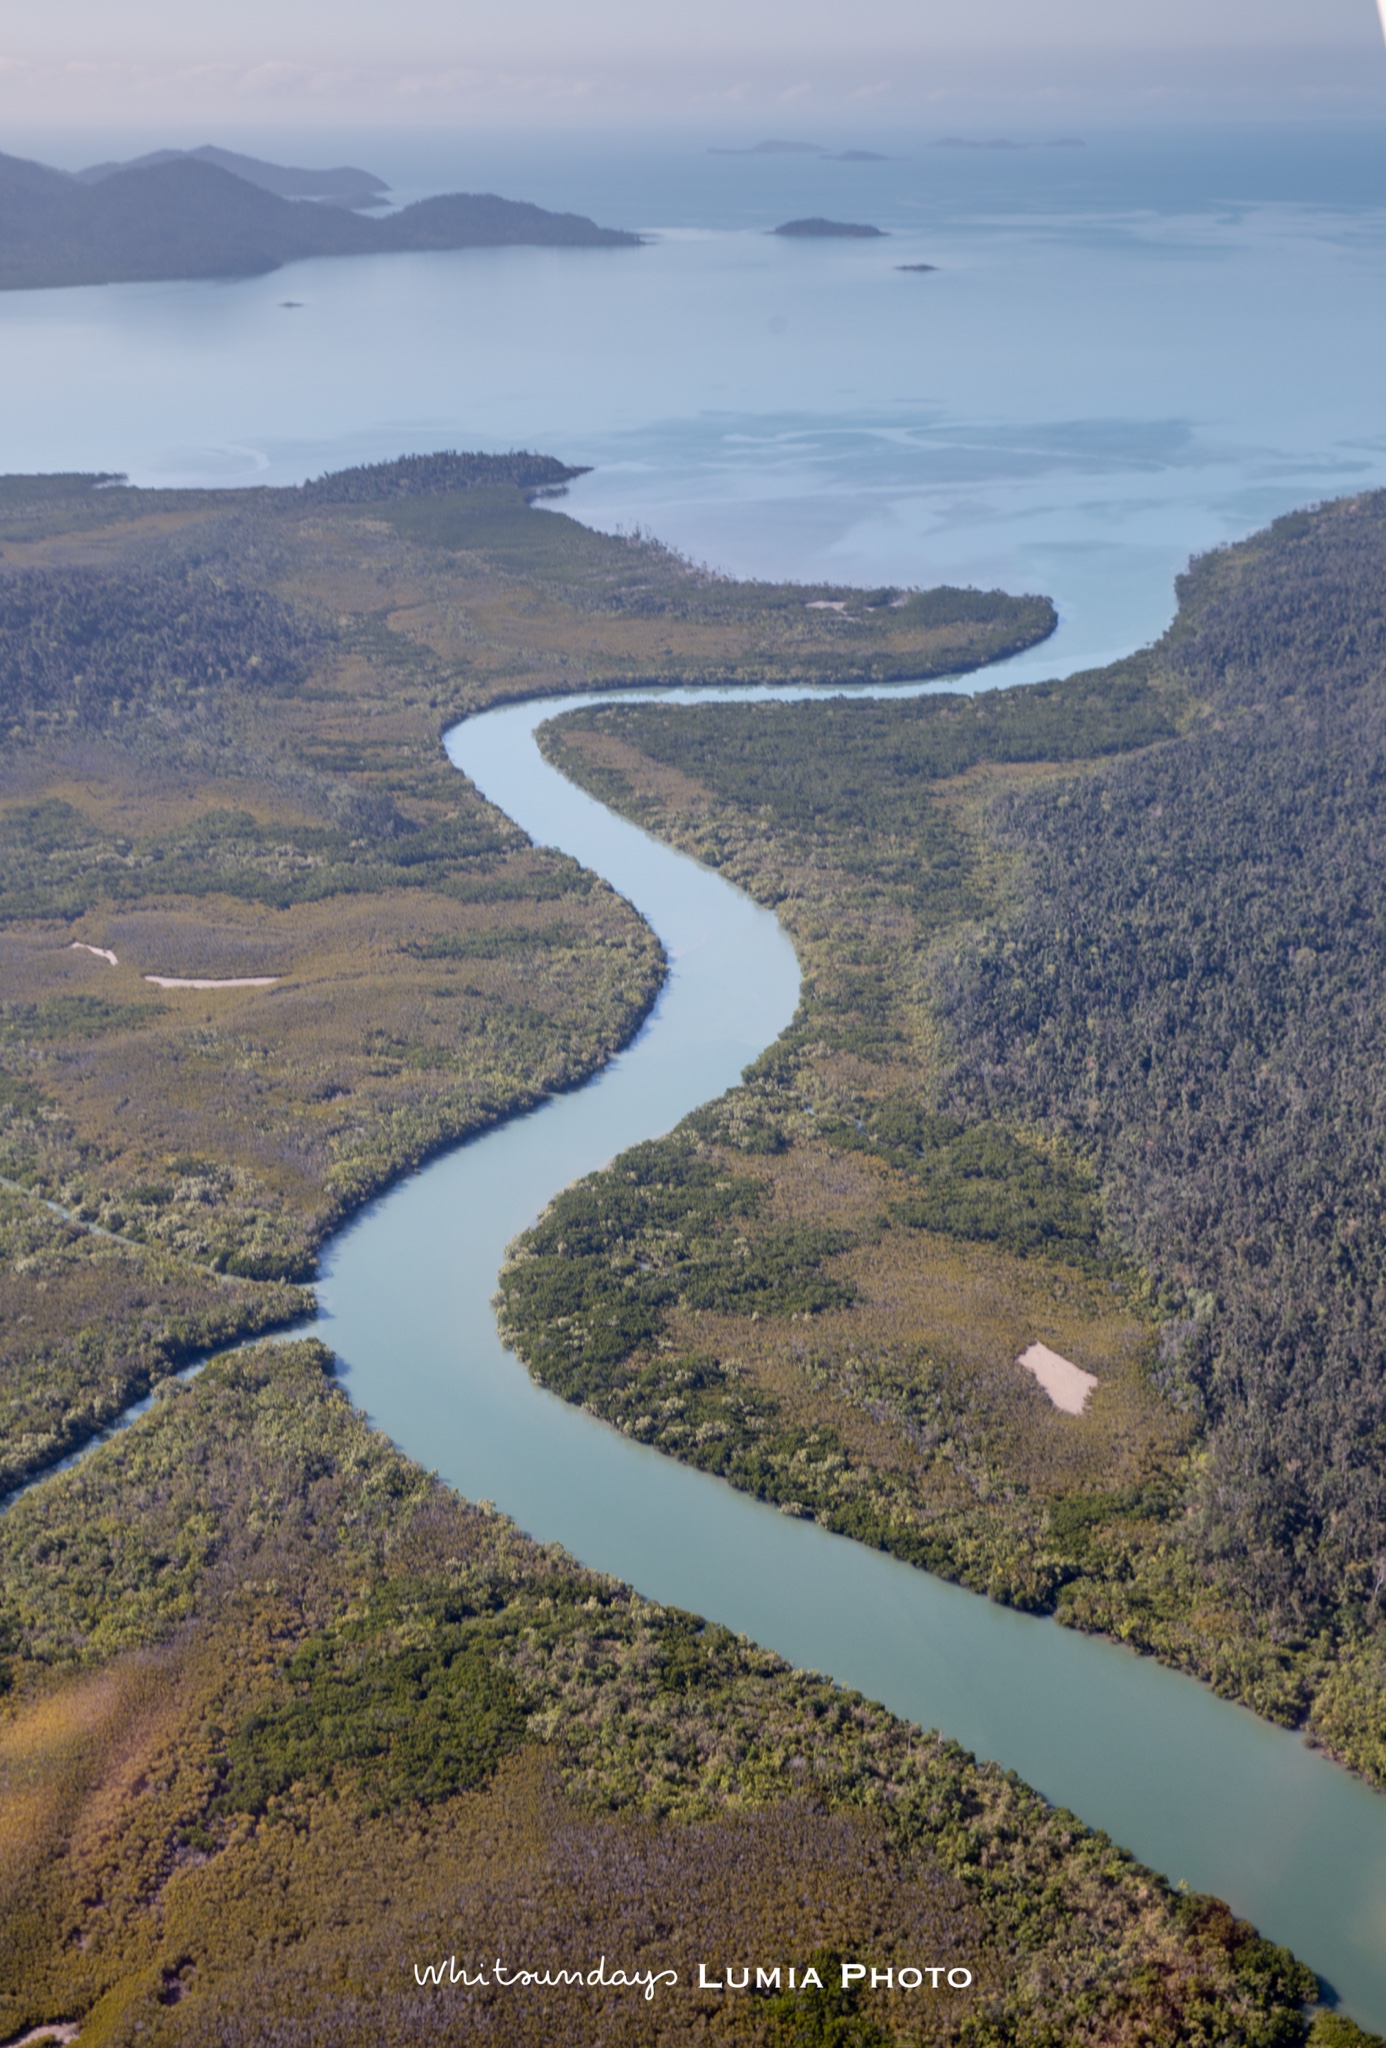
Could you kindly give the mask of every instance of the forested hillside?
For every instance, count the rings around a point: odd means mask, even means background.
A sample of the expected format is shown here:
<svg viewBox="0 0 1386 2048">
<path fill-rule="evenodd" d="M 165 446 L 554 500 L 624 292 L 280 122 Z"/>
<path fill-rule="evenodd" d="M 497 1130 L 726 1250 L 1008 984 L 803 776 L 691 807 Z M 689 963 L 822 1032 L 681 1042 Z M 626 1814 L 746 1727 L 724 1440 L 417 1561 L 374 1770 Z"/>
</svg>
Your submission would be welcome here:
<svg viewBox="0 0 1386 2048">
<path fill-rule="evenodd" d="M 1386 495 L 1297 515 L 1192 567 L 1171 632 L 1145 655 L 1064 684 L 962 700 L 595 710 L 556 722 L 545 741 L 554 758 L 596 792 L 720 866 L 780 910 L 806 965 L 805 1010 L 725 1103 L 561 1199 L 509 1268 L 505 1295 L 513 1338 L 547 1381 L 629 1429 L 794 1509 L 1005 1598 L 1135 1642 L 1315 1737 L 1386 1782 L 1386 1220 L 1382 1056 L 1386 1033 Z M 1013 1363 L 1038 1338 L 1098 1380 L 1084 1414 L 1061 1417 Z M 699 1176 L 755 1183 L 719 1256 L 691 1197 Z M 540 1337 L 570 1226 L 582 1257 L 564 1273 L 566 1322 Z M 768 1262 L 777 1277 L 755 1308 L 731 1283 Z"/>
<path fill-rule="evenodd" d="M 1190 1501 L 1190 1535 L 1201 1557 L 1242 1589 L 1277 1632 L 1311 1635 L 1343 1614 L 1378 1627 L 1386 1578 L 1386 728 L 1386 501 L 1379 497 L 1280 522 L 1262 541 L 1203 561 L 1181 587 L 1181 626 L 1154 658 L 1201 702 L 1201 714 L 1182 740 L 1074 784 L 1013 797 L 994 813 L 999 839 L 1024 855 L 1024 891 L 987 944 L 957 953 L 946 1007 L 959 1051 L 956 1099 L 1012 1115 L 1040 1116 L 1096 1162 L 1109 1218 L 1174 1312 L 1163 1330 L 1162 1380 L 1199 1418 L 1209 1450 Z"/>
</svg>

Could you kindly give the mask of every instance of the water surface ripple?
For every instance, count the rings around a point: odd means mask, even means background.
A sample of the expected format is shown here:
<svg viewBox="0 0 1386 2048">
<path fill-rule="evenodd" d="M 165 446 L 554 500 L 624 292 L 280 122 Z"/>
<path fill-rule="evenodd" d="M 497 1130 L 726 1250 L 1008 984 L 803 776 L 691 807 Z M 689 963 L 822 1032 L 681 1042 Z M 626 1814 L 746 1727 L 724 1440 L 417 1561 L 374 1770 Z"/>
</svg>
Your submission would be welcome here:
<svg viewBox="0 0 1386 2048">
<path fill-rule="evenodd" d="M 766 1506 L 627 1438 L 538 1388 L 497 1337 L 491 1301 L 505 1247 L 560 1188 L 722 1092 L 790 1020 L 798 998 L 798 963 L 776 919 L 718 876 L 653 840 L 580 792 L 541 759 L 532 732 L 546 718 L 596 698 L 501 707 L 452 730 L 445 741 L 453 763 L 538 842 L 562 848 L 626 894 L 662 938 L 672 966 L 664 992 L 637 1040 L 590 1083 L 459 1147 L 370 1206 L 329 1245 L 320 1288 L 324 1335 L 340 1357 L 349 1393 L 400 1446 L 469 1497 L 492 1500 L 523 1527 L 656 1598 L 713 1618 L 1006 1766 L 1171 1877 L 1215 1893 L 1312 1964 L 1362 2023 L 1386 2030 L 1386 1801 L 1279 1729 L 1146 1658 L 1007 1609 Z M 1053 671 L 1052 651 L 990 673 L 987 682 Z"/>
</svg>

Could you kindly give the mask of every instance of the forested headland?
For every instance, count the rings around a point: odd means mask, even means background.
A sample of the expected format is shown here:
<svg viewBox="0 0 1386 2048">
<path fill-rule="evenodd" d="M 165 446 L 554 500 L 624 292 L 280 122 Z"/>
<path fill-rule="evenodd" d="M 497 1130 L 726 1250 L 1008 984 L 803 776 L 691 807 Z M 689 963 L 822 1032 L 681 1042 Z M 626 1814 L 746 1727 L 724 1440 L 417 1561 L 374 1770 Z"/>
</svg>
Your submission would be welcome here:
<svg viewBox="0 0 1386 2048">
<path fill-rule="evenodd" d="M 880 704 L 607 708 L 575 714 L 546 729 L 550 756 L 606 800 L 723 868 L 784 918 L 807 971 L 802 1015 L 731 1096 L 561 1196 L 509 1266 L 503 1290 L 510 1333 L 541 1379 L 633 1433 L 799 1512 L 1006 1600 L 1118 1637 L 1202 1676 L 1386 1784 L 1386 1355 L 1381 1334 L 1386 948 L 1380 850 L 1386 818 L 1386 498 L 1378 493 L 1295 516 L 1192 565 L 1164 640 L 1116 667 L 1038 689 Z M 1060 1414 L 1013 1361 L 1036 1338 L 1097 1376 L 1083 1415 Z"/>
<path fill-rule="evenodd" d="M 641 236 L 493 194 L 449 193 L 421 200 L 375 219 L 321 199 L 283 196 L 265 176 L 277 169 L 225 152 L 159 152 L 131 165 L 103 167 L 95 180 L 0 154 L 0 291 L 136 281 L 254 276 L 304 258 L 489 247 L 634 248 Z"/>
</svg>

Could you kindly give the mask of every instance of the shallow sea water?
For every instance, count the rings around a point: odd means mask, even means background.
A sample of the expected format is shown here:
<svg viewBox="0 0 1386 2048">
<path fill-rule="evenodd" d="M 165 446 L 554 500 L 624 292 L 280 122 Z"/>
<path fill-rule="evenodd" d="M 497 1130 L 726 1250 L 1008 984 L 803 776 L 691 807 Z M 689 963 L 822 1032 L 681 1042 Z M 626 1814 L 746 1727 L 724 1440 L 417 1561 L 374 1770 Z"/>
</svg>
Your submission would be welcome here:
<svg viewBox="0 0 1386 2048">
<path fill-rule="evenodd" d="M 885 163 L 712 155 L 701 141 L 547 142 L 431 136 L 284 138 L 279 153 L 355 158 L 391 177 L 401 198 L 448 187 L 492 188 L 651 233 L 639 251 L 504 250 L 303 263 L 259 279 L 0 295 L 0 372 L 16 402 L 0 428 L 0 469 L 121 469 L 143 484 L 282 482 L 413 448 L 530 446 L 595 466 L 568 500 L 575 514 L 608 529 L 641 525 L 697 558 L 740 574 L 906 583 L 965 582 L 1048 591 L 1064 614 L 1055 667 L 1100 660 L 1149 639 L 1171 615 L 1173 578 L 1192 552 L 1245 532 L 1292 505 L 1386 481 L 1386 384 L 1379 375 L 1379 337 L 1386 328 L 1386 127 L 1092 136 L 1083 149 L 942 150 L 918 136 L 868 138 Z M 786 242 L 766 231 L 809 212 L 882 226 L 882 240 Z"/>
</svg>

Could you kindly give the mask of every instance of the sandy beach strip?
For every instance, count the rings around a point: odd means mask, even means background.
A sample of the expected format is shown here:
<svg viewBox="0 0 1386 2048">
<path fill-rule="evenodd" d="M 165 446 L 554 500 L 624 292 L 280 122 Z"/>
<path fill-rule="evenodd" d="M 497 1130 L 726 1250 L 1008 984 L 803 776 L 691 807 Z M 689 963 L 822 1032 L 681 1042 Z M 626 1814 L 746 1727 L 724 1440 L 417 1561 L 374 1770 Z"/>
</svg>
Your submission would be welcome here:
<svg viewBox="0 0 1386 2048">
<path fill-rule="evenodd" d="M 211 991 L 223 989 L 261 988 L 275 986 L 284 977 L 278 976 L 266 976 L 223 978 L 197 978 L 173 977 L 145 974 L 145 981 L 164 989 L 184 989 L 200 991 Z"/>
</svg>

